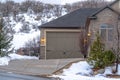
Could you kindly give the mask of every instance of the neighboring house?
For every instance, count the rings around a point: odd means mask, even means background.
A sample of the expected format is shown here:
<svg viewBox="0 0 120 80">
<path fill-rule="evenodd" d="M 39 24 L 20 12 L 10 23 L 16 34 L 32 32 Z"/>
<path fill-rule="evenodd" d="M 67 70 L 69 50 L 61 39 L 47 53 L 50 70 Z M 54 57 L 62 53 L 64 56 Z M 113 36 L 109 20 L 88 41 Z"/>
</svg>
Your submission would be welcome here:
<svg viewBox="0 0 120 80">
<path fill-rule="evenodd" d="M 81 29 L 86 29 L 91 35 L 91 40 L 95 40 L 95 34 L 99 31 L 103 40 L 106 44 L 106 48 L 112 48 L 113 46 L 113 36 L 115 35 L 116 35 L 114 31 L 115 31 L 115 28 L 119 20 L 120 6 L 120 0 L 117 0 L 115 1 L 109 5 L 105 6 L 107 7 L 99 8 L 87 8 L 79 9 L 75 11 L 61 17 L 47 23 L 40 26 L 39 26 L 41 33 L 40 56 L 41 58 L 46 59 L 53 59 L 70 58 L 78 58 L 83 57 L 80 52 L 79 43 L 80 33 Z M 114 32 L 114 35 L 113 34 Z"/>
</svg>

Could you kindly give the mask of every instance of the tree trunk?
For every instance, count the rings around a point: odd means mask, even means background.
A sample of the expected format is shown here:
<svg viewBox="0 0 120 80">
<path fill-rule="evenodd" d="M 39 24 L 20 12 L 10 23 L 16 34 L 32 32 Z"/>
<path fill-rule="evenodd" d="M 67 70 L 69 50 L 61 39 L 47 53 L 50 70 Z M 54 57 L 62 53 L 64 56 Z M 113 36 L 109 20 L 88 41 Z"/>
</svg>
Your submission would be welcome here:
<svg viewBox="0 0 120 80">
<path fill-rule="evenodd" d="M 118 65 L 119 63 L 118 58 L 117 56 L 116 62 L 116 66 L 115 73 L 119 72 L 118 71 Z"/>
</svg>

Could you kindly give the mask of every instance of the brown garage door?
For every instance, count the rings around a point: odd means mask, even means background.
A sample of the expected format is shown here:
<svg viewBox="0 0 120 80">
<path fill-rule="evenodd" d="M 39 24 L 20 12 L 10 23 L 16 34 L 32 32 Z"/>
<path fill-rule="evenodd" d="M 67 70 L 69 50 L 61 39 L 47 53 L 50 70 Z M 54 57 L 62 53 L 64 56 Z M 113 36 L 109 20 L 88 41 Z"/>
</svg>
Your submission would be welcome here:
<svg viewBox="0 0 120 80">
<path fill-rule="evenodd" d="M 53 59 L 68 58 L 78 58 L 83 56 L 80 54 L 79 45 L 79 33 L 77 32 L 47 32 L 46 34 L 47 38 L 46 49 L 46 58 L 49 59 Z"/>
</svg>

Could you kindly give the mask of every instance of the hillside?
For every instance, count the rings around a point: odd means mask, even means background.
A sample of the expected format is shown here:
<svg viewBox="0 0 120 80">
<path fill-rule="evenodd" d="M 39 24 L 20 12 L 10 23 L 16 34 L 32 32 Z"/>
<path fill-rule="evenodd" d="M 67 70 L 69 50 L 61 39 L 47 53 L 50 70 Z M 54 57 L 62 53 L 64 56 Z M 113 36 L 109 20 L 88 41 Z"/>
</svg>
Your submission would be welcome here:
<svg viewBox="0 0 120 80">
<path fill-rule="evenodd" d="M 9 17 L 4 17 L 4 20 L 6 24 L 4 25 L 6 26 L 10 26 L 8 27 L 12 28 L 13 39 L 12 44 L 13 42 L 13 47 L 16 49 L 18 49 L 25 46 L 25 43 L 29 41 L 30 40 L 31 40 L 40 36 L 40 32 L 38 28 L 39 25 L 40 27 L 40 25 L 50 21 L 57 18 L 57 16 L 54 16 L 54 12 L 50 12 L 46 13 L 42 14 L 44 13 L 37 13 L 39 14 L 34 13 L 30 8 L 26 13 L 21 13 L 17 15 L 15 16 L 17 17 L 12 16 L 12 15 Z M 65 10 L 66 9 L 63 9 L 62 14 L 63 15 L 67 13 Z"/>
</svg>

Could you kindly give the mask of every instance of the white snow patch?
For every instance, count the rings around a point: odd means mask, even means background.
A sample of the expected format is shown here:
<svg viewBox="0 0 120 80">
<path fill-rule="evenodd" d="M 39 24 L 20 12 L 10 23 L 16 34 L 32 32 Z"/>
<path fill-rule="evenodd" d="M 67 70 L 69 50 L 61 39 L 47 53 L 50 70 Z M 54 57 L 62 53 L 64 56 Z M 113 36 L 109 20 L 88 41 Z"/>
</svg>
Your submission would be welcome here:
<svg viewBox="0 0 120 80">
<path fill-rule="evenodd" d="M 0 60 L 0 66 L 7 65 L 9 64 L 10 58 L 8 57 L 1 57 Z"/>
<path fill-rule="evenodd" d="M 120 65 L 118 65 L 118 70 L 117 74 L 120 75 Z"/>
<path fill-rule="evenodd" d="M 17 32 L 19 32 L 19 31 L 23 25 L 21 22 L 20 22 L 16 23 L 16 24 L 13 29 Z"/>
<path fill-rule="evenodd" d="M 9 54 L 9 56 L 11 60 L 22 59 L 39 59 L 37 57 L 33 56 L 34 57 L 28 56 L 24 56 L 16 54 Z"/>
<path fill-rule="evenodd" d="M 108 74 L 112 74 L 112 68 L 110 67 L 106 67 L 105 70 L 104 75 Z"/>
<path fill-rule="evenodd" d="M 120 80 L 120 79 L 110 78 L 101 77 L 101 76 L 96 77 L 92 77 L 79 75 L 74 75 L 64 76 L 58 75 L 60 76 L 56 75 L 52 76 L 54 77 L 58 77 L 62 79 L 60 80 Z"/>
<path fill-rule="evenodd" d="M 0 66 L 8 65 L 11 60 L 17 60 L 20 59 L 18 60 L 25 59 L 38 59 L 38 57 L 32 56 L 34 57 L 30 56 L 24 56 L 16 54 L 9 54 L 8 56 L 2 57 L 0 59 Z"/>
<path fill-rule="evenodd" d="M 82 61 L 77 63 L 72 64 L 72 66 L 68 69 L 64 69 L 63 75 L 64 73 L 64 75 L 68 75 L 75 74 L 73 75 L 77 74 L 86 75 L 90 75 L 92 72 L 91 67 L 86 61 Z M 83 64 L 84 64 L 84 65 L 83 66 Z"/>
<path fill-rule="evenodd" d="M 15 34 L 12 42 L 13 46 L 15 49 L 19 49 L 20 47 L 24 47 L 25 43 L 30 40 L 31 40 L 36 37 L 39 36 L 40 36 L 40 31 L 38 30 L 39 31 L 35 31 L 28 34 L 24 33 L 17 33 Z"/>
<path fill-rule="evenodd" d="M 104 76 L 107 74 L 112 74 L 112 70 L 111 67 L 109 67 L 105 68 L 105 70 L 104 74 L 90 75 L 93 73 L 92 68 L 86 61 L 81 61 L 77 63 L 73 63 L 71 67 L 70 65 L 70 68 L 63 70 L 63 73 L 58 75 L 54 75 L 51 77 L 56 77 L 61 79 L 62 80 L 120 80 L 120 78 L 108 78 Z M 119 75 L 120 70 L 120 66 L 119 64 L 119 68 L 118 71 L 119 69 L 118 73 Z"/>
</svg>

